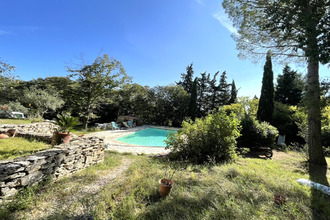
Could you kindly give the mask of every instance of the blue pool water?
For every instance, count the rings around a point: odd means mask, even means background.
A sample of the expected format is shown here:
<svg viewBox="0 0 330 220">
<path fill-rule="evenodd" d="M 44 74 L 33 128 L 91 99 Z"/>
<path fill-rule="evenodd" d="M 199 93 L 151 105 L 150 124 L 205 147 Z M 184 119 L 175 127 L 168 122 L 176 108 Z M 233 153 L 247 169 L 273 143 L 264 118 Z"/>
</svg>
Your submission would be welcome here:
<svg viewBox="0 0 330 220">
<path fill-rule="evenodd" d="M 144 146 L 165 147 L 166 147 L 165 141 L 169 132 L 176 132 L 171 130 L 170 130 L 151 128 L 149 128 L 144 130 L 138 131 L 133 134 L 127 135 L 123 137 L 117 138 L 116 140 L 126 143 L 131 144 Z"/>
</svg>

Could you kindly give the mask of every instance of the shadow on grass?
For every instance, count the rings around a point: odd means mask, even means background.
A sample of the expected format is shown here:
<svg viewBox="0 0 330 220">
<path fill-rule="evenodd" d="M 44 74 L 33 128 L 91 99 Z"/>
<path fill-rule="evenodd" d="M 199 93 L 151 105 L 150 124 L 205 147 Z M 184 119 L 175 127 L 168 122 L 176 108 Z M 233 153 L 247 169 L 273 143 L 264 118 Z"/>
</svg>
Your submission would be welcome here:
<svg viewBox="0 0 330 220">
<path fill-rule="evenodd" d="M 313 211 L 313 219 L 330 219 L 326 217 L 323 216 L 327 216 L 320 210 L 330 209 L 330 196 L 327 195 L 322 193 L 318 190 L 314 188 L 311 188 L 311 204 Z M 327 179 L 327 167 L 325 166 L 321 166 L 316 164 L 310 163 L 308 163 L 308 168 L 310 180 L 314 182 L 322 184 L 329 187 L 329 183 Z M 327 211 L 330 212 L 330 210 Z M 322 207 L 325 206 L 327 207 Z"/>
<path fill-rule="evenodd" d="M 245 154 L 243 154 L 243 158 L 248 158 L 257 159 L 261 159 L 265 160 L 270 159 L 266 157 L 263 153 L 259 152 L 249 152 Z"/>
</svg>

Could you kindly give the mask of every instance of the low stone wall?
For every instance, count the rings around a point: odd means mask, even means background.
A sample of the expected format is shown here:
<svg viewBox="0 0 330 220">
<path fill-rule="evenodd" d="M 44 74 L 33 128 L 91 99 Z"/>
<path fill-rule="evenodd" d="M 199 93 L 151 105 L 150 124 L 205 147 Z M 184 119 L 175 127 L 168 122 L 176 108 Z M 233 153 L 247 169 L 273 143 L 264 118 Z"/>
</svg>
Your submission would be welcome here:
<svg viewBox="0 0 330 220">
<path fill-rule="evenodd" d="M 16 194 L 19 190 L 24 188 L 24 187 L 36 184 L 50 177 L 56 180 L 64 176 L 68 176 L 91 165 L 94 165 L 104 160 L 104 144 L 102 139 L 95 137 L 78 137 L 69 143 L 56 146 L 50 149 L 41 151 L 31 156 L 16 158 L 12 160 L 0 161 L 0 204 L 4 198 L 5 199 Z"/>
<path fill-rule="evenodd" d="M 21 124 L 17 125 L 13 124 L 0 124 L 0 133 L 4 133 L 5 132 L 9 129 L 16 129 L 17 132 L 22 133 L 30 133 L 49 134 L 53 134 L 53 133 L 58 126 L 52 123 L 48 122 L 37 122 L 39 123 Z"/>
</svg>

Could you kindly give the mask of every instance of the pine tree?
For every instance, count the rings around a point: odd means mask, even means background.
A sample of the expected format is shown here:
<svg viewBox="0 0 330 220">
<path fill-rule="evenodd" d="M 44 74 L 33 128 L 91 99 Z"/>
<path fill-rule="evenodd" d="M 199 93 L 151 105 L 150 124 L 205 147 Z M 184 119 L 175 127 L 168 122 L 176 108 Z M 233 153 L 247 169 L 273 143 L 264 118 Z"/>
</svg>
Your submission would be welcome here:
<svg viewBox="0 0 330 220">
<path fill-rule="evenodd" d="M 272 122 L 274 107 L 274 90 L 273 77 L 272 64 L 271 57 L 271 53 L 272 52 L 268 51 L 266 59 L 266 62 L 264 66 L 264 70 L 262 82 L 262 86 L 259 104 L 257 115 L 257 119 L 261 121 L 266 121 L 270 123 Z"/>
<path fill-rule="evenodd" d="M 236 88 L 235 82 L 233 79 L 231 86 L 231 97 L 229 101 L 229 104 L 235 103 L 237 101 L 237 97 L 238 91 Z"/>
<path fill-rule="evenodd" d="M 197 104 L 198 108 L 197 115 L 198 117 L 202 117 L 206 116 L 207 108 L 207 99 L 208 93 L 207 95 L 208 86 L 208 82 L 209 74 L 208 77 L 206 72 L 203 73 L 201 73 L 201 78 L 198 79 L 198 89 Z"/>
<path fill-rule="evenodd" d="M 230 84 L 227 83 L 226 71 L 225 71 L 221 74 L 220 78 L 219 89 L 218 105 L 220 105 L 220 106 L 229 104 L 229 103 L 231 96 L 230 91 L 230 87 L 229 89 Z"/>
<path fill-rule="evenodd" d="M 193 67 L 193 63 L 192 63 L 186 67 L 186 73 L 181 73 L 181 81 L 177 82 L 177 85 L 181 85 L 190 95 L 192 88 L 193 82 L 192 78 L 193 79 L 194 72 Z"/>
<path fill-rule="evenodd" d="M 304 83 L 302 79 L 300 73 L 299 75 L 296 71 L 292 71 L 288 65 L 286 65 L 283 70 L 283 74 L 278 76 L 277 80 L 277 84 L 275 92 L 275 101 L 290 105 L 297 105 L 301 100 L 304 87 Z"/>
<path fill-rule="evenodd" d="M 219 94 L 219 85 L 217 85 L 217 80 L 216 78 L 219 73 L 219 71 L 214 74 L 212 81 L 208 76 L 208 90 L 209 94 L 208 99 L 208 110 L 211 111 L 218 107 L 219 103 L 218 98 Z"/>
<path fill-rule="evenodd" d="M 198 85 L 198 78 L 196 77 L 193 83 L 191 95 L 190 100 L 188 112 L 189 115 L 192 120 L 195 121 L 196 116 L 197 112 L 197 101 Z"/>
</svg>

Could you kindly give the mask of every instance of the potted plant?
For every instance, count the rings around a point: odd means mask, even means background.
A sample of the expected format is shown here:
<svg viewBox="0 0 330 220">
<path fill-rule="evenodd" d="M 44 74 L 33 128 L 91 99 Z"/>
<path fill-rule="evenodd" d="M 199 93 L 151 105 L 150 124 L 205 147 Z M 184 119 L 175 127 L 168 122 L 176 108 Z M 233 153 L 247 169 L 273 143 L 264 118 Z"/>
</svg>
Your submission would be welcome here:
<svg viewBox="0 0 330 220">
<path fill-rule="evenodd" d="M 160 196 L 165 197 L 169 195 L 174 184 L 173 180 L 172 179 L 176 171 L 175 169 L 171 174 L 171 169 L 168 173 L 166 168 L 165 174 L 165 178 L 160 179 L 159 182 L 159 190 Z M 169 177 L 170 178 L 166 178 L 167 174 Z"/>
<path fill-rule="evenodd" d="M 71 137 L 70 131 L 74 128 L 73 127 L 80 124 L 78 117 L 73 117 L 69 114 L 59 114 L 53 123 L 58 126 L 59 126 L 58 130 L 54 132 L 53 138 L 54 144 L 67 143 L 70 141 Z"/>
</svg>

